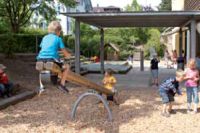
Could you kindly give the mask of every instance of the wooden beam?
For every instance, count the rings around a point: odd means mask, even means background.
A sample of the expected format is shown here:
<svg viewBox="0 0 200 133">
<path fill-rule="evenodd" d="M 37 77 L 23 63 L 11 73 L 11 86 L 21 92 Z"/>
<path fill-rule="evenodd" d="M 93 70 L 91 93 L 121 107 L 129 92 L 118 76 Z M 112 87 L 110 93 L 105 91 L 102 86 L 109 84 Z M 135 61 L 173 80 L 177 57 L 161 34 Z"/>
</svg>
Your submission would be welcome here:
<svg viewBox="0 0 200 133">
<path fill-rule="evenodd" d="M 111 90 L 106 88 L 103 86 L 93 82 L 89 80 L 84 77 L 79 75 L 79 74 L 74 73 L 70 71 L 69 71 L 67 75 L 66 80 L 73 83 L 78 84 L 78 85 L 87 87 L 91 89 L 93 89 L 99 92 L 106 94 L 112 94 L 110 95 L 114 94 Z"/>
</svg>

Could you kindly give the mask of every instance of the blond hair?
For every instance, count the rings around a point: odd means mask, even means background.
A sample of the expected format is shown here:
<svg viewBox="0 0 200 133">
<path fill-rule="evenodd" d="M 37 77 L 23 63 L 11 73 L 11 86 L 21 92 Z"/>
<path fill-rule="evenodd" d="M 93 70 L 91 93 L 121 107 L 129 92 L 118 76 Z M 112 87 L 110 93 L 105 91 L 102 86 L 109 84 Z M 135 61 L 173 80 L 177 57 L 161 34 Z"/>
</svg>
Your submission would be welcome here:
<svg viewBox="0 0 200 133">
<path fill-rule="evenodd" d="M 187 64 L 188 69 L 189 68 L 194 67 L 196 68 L 196 63 L 195 59 L 190 59 Z"/>
<path fill-rule="evenodd" d="M 176 77 L 184 77 L 185 74 L 183 70 L 179 69 L 176 71 Z"/>
<path fill-rule="evenodd" d="M 56 21 L 54 21 L 50 22 L 50 24 L 48 26 L 48 33 L 56 33 L 61 31 L 62 29 L 60 22 Z"/>
</svg>

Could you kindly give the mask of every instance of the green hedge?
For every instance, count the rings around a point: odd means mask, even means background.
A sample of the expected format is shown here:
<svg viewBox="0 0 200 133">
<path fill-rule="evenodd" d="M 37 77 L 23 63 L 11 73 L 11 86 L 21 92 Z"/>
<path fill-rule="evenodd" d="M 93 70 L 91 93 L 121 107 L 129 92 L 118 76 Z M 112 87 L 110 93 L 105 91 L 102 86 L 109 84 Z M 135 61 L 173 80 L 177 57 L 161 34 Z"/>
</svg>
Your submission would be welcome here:
<svg viewBox="0 0 200 133">
<path fill-rule="evenodd" d="M 35 35 L 19 34 L 0 34 L 0 41 L 1 39 L 0 46 L 0 52 L 3 53 L 7 54 L 18 53 L 35 53 L 37 48 L 36 49 L 36 44 L 38 44 L 38 47 L 42 39 L 42 37 L 45 35 Z"/>
</svg>

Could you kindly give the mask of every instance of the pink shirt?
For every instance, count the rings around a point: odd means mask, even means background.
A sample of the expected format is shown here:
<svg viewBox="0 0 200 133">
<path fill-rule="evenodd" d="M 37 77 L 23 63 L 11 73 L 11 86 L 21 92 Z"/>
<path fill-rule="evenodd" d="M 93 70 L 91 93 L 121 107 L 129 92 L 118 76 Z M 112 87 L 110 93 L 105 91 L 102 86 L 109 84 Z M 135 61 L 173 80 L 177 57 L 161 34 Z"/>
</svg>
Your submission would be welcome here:
<svg viewBox="0 0 200 133">
<path fill-rule="evenodd" d="M 198 71 L 197 70 L 187 69 L 186 72 L 186 77 L 194 78 L 198 76 Z M 185 86 L 188 87 L 197 87 L 198 85 L 197 86 L 197 81 L 191 80 L 193 79 L 189 79 L 185 82 Z"/>
</svg>

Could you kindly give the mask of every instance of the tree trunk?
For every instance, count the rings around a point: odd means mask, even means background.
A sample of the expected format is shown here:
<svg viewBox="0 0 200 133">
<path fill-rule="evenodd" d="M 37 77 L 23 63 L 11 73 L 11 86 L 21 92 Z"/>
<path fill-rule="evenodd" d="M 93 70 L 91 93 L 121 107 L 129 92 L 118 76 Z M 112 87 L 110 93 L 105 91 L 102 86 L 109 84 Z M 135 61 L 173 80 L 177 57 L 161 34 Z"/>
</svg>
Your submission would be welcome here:
<svg viewBox="0 0 200 133">
<path fill-rule="evenodd" d="M 17 24 L 12 24 L 11 31 L 14 33 L 18 33 L 19 31 L 19 25 Z"/>
</svg>

